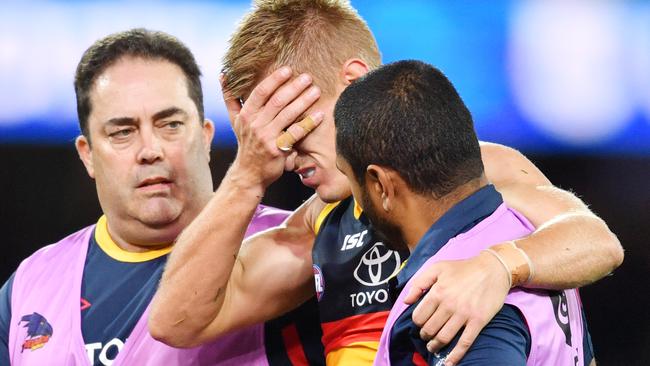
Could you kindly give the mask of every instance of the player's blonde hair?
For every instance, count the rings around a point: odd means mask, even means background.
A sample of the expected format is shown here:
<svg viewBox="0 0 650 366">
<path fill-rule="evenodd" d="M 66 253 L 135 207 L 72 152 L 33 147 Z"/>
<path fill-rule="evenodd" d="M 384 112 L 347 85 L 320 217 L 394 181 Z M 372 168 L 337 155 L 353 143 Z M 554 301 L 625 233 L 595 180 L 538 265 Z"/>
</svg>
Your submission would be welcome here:
<svg viewBox="0 0 650 366">
<path fill-rule="evenodd" d="M 376 42 L 366 23 L 347 0 L 256 0 L 251 11 L 243 18 L 238 28 L 231 37 L 223 62 L 224 86 L 234 97 L 246 97 L 260 80 L 270 72 L 284 65 L 291 66 L 295 74 L 305 72 L 310 73 L 325 96 L 333 94 L 340 69 L 344 62 L 352 58 L 362 59 L 372 70 L 382 63 Z"/>
</svg>

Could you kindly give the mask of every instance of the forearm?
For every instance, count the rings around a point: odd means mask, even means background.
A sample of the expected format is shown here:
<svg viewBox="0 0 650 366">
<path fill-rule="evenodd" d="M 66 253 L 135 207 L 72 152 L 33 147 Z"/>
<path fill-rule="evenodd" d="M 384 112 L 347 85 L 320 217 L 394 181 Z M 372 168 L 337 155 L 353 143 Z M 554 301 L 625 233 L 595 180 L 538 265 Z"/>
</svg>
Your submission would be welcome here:
<svg viewBox="0 0 650 366">
<path fill-rule="evenodd" d="M 245 232 L 261 198 L 264 189 L 242 183 L 243 178 L 236 170 L 231 168 L 212 198 L 204 209 L 179 237 L 171 254 L 161 280 L 160 286 L 154 299 L 150 315 L 150 329 L 153 336 L 167 341 L 169 336 L 180 339 L 195 335 L 212 323 L 219 313 L 224 303 L 225 289 L 230 279 Z"/>
<path fill-rule="evenodd" d="M 529 236 L 516 240 L 516 245 L 524 251 L 531 260 L 534 273 L 529 283 L 522 286 L 555 289 L 575 288 L 594 282 L 610 273 L 622 263 L 623 251 L 618 240 L 603 221 L 590 211 L 582 201 L 571 193 L 549 185 L 532 186 L 528 185 L 511 185 L 502 189 L 506 203 L 527 217 L 537 229 Z"/>
<path fill-rule="evenodd" d="M 530 282 L 523 286 L 527 287 L 557 289 L 577 288 L 594 282 L 610 273 L 621 264 L 623 257 L 623 251 L 615 235 L 611 233 L 604 222 L 593 214 L 579 213 L 569 213 L 552 219 L 538 228 L 533 234 L 515 241 L 516 245 L 528 255 L 533 265 L 534 274 Z"/>
<path fill-rule="evenodd" d="M 487 177 L 502 195 L 507 205 L 517 210 L 529 219 L 537 229 L 534 233 L 515 242 L 531 258 L 535 273 L 530 283 L 526 286 L 556 289 L 571 288 L 591 283 L 603 277 L 620 265 L 623 259 L 623 251 L 618 240 L 603 221 L 590 211 L 588 207 L 577 197 L 571 193 L 553 186 L 549 180 L 524 156 L 515 150 L 495 144 L 484 143 L 481 147 Z"/>
</svg>

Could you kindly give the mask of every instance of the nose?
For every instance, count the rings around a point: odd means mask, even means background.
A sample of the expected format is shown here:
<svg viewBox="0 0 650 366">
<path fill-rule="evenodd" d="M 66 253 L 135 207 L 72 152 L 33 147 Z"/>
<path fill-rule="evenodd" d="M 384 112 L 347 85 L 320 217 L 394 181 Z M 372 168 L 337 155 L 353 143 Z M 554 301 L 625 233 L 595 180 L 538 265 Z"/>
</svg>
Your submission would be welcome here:
<svg viewBox="0 0 650 366">
<path fill-rule="evenodd" d="M 140 135 L 141 139 L 141 148 L 137 155 L 137 159 L 140 164 L 152 164 L 159 160 L 163 160 L 164 156 L 162 145 L 160 140 L 150 129 L 143 128 Z"/>
</svg>

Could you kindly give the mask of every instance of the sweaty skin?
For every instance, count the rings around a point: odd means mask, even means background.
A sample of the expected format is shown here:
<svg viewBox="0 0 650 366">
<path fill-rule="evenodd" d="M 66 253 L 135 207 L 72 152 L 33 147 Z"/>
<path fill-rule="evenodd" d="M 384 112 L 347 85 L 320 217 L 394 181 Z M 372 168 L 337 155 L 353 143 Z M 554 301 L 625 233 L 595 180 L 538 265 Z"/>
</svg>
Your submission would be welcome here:
<svg viewBox="0 0 650 366">
<path fill-rule="evenodd" d="M 342 65 L 336 96 L 323 96 L 307 74 L 292 78 L 291 70 L 284 67 L 273 72 L 257 85 L 243 105 L 225 92 L 224 96 L 231 122 L 238 139 L 237 157 L 205 209 L 180 236 L 170 257 L 152 306 L 149 322 L 150 332 L 157 339 L 174 346 L 187 347 L 198 345 L 236 328 L 270 319 L 293 308 L 314 294 L 311 251 L 315 236 L 314 223 L 327 202 L 335 202 L 351 195 L 346 177 L 336 169 L 333 109 L 336 98 L 347 85 L 368 71 L 362 60 L 352 59 Z M 535 276 L 527 287 L 570 288 L 590 283 L 608 274 L 621 263 L 623 255 L 619 242 L 602 221 L 571 193 L 555 188 L 531 162 L 515 150 L 495 144 L 481 144 L 487 179 L 503 193 L 505 202 L 525 215 L 540 229 L 517 243 L 530 257 L 535 267 Z M 502 306 L 508 290 L 506 272 L 497 260 L 484 254 L 464 261 L 439 263 L 422 281 L 422 288 L 432 287 L 425 299 L 414 315 L 418 324 L 424 324 L 423 335 L 437 346 L 450 340 L 465 325 L 464 335 L 448 359 L 454 363 L 459 360 L 482 328 Z M 268 185 L 279 177 L 285 167 L 297 172 L 305 184 L 315 189 L 316 194 L 299 207 L 281 226 L 256 235 L 242 242 L 245 229 Z M 281 152 L 274 143 L 280 132 L 309 114 L 318 125 L 308 136 L 297 136 L 293 152 Z"/>
</svg>

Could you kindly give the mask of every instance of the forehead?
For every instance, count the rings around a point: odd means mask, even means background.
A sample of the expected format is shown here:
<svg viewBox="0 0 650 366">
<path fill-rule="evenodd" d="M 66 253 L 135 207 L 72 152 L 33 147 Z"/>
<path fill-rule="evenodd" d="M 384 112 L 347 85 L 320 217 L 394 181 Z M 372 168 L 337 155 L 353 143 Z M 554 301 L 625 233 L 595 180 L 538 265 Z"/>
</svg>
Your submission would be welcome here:
<svg viewBox="0 0 650 366">
<path fill-rule="evenodd" d="M 128 117 L 138 116 L 144 113 L 155 113 L 160 110 L 175 106 L 185 110 L 189 113 L 197 113 L 196 107 L 189 96 L 186 77 L 180 67 L 166 60 L 152 60 L 135 57 L 123 57 L 100 73 L 94 82 L 89 94 L 92 107 L 91 111 L 90 120 L 97 118 L 113 118 L 116 114 Z"/>
</svg>

